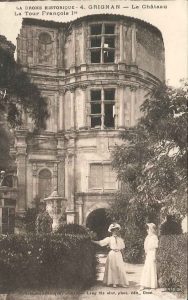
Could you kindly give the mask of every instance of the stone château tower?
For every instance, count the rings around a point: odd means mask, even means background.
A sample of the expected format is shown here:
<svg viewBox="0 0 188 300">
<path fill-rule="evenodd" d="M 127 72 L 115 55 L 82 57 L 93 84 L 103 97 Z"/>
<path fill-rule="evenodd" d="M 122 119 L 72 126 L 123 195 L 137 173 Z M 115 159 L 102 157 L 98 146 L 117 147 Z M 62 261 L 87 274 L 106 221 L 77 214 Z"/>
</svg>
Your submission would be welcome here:
<svg viewBox="0 0 188 300">
<path fill-rule="evenodd" d="M 110 164 L 110 153 L 116 143 L 120 142 L 118 136 L 121 130 L 135 125 L 140 117 L 140 106 L 143 102 L 147 93 L 165 80 L 164 55 L 164 47 L 161 32 L 154 26 L 138 19 L 117 15 L 100 15 L 84 16 L 70 23 L 61 23 L 32 19 L 23 19 L 22 27 L 17 40 L 17 46 L 18 60 L 40 89 L 42 94 L 48 101 L 50 116 L 47 122 L 47 129 L 40 135 L 28 139 L 28 133 L 32 126 L 32 121 L 25 115 L 25 128 L 17 132 L 16 144 L 17 154 L 18 179 L 20 191 L 18 202 L 18 212 L 24 211 L 29 207 L 36 196 L 42 199 L 50 194 L 54 189 L 58 190 L 59 195 L 66 199 L 66 211 L 68 220 L 82 224 L 86 224 L 95 210 L 95 220 L 97 220 L 97 212 L 108 207 L 114 192 L 120 187 Z"/>
</svg>

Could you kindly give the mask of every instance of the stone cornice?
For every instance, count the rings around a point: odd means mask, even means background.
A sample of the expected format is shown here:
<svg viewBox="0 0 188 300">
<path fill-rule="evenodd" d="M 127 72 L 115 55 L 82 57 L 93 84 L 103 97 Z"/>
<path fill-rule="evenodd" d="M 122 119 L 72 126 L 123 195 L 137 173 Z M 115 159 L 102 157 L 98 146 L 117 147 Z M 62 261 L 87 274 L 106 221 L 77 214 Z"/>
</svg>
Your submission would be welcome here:
<svg viewBox="0 0 188 300">
<path fill-rule="evenodd" d="M 85 22 L 108 21 L 123 22 L 127 25 L 135 23 L 136 24 L 138 24 L 151 31 L 162 39 L 162 35 L 159 29 L 153 25 L 145 21 L 141 20 L 137 18 L 126 16 L 118 14 L 92 14 L 94 15 L 89 15 L 83 16 L 75 20 L 68 22 L 57 22 L 38 19 L 30 18 L 25 18 L 23 19 L 22 24 L 27 26 L 27 25 L 31 26 L 31 25 L 35 26 L 39 26 L 49 28 L 60 29 L 64 29 L 67 31 L 71 30 L 71 26 L 72 28 L 73 24 L 76 28 L 80 23 Z"/>
<path fill-rule="evenodd" d="M 90 81 L 86 82 L 82 81 L 84 82 L 77 82 L 73 84 L 67 85 L 61 88 L 60 86 L 60 91 L 63 91 L 61 92 L 66 93 L 68 91 L 70 91 L 72 93 L 78 88 L 82 90 L 86 90 L 88 86 L 91 86 L 91 82 Z"/>
<path fill-rule="evenodd" d="M 83 130 L 76 130 L 72 131 L 68 130 L 63 132 L 63 135 L 66 140 L 80 138 L 89 138 L 97 136 L 100 137 L 117 137 L 118 133 L 119 135 L 123 128 L 113 129 L 103 129 L 105 130 L 90 128 Z M 125 128 L 123 129 L 124 131 L 125 129 Z"/>
<path fill-rule="evenodd" d="M 29 156 L 29 161 L 32 163 L 36 163 L 34 164 L 41 163 L 54 163 L 52 164 L 57 163 L 61 162 L 60 161 L 56 159 L 48 158 L 45 159 L 40 157 L 32 158 L 33 157 L 30 158 Z"/>
<path fill-rule="evenodd" d="M 79 192 L 75 193 L 75 196 L 78 197 L 82 197 L 84 198 L 88 196 L 109 196 L 110 193 L 110 197 L 111 196 L 116 193 L 117 190 L 106 190 L 108 191 L 96 190 L 97 191 L 92 190 L 94 191 L 83 192 Z"/>
<path fill-rule="evenodd" d="M 77 88 L 82 89 L 83 91 L 92 86 L 113 86 L 126 88 L 127 87 L 134 91 L 140 88 L 143 88 L 148 90 L 152 90 L 154 86 L 152 83 L 149 85 L 144 82 L 128 81 L 117 81 L 109 79 L 110 80 L 94 80 L 86 82 L 77 82 L 73 84 L 67 85 L 63 87 L 60 87 L 60 91 L 65 94 L 65 93 L 69 91 L 69 92 L 74 93 Z"/>
<path fill-rule="evenodd" d="M 85 71 L 81 70 L 80 66 L 74 68 L 76 72 L 65 75 L 63 71 L 61 75 L 60 75 L 57 69 L 52 73 L 45 68 L 40 72 L 37 66 L 30 66 L 30 75 L 39 86 L 47 90 L 58 90 L 62 85 L 62 89 L 66 89 L 75 85 L 79 85 L 83 90 L 87 84 L 91 85 L 98 81 L 108 84 L 115 84 L 119 81 L 131 81 L 131 78 L 134 78 L 134 81 L 141 82 L 144 84 L 151 84 L 155 86 L 160 84 L 162 82 L 156 77 L 147 71 L 140 69 L 134 65 L 127 65 L 124 63 L 119 64 L 112 64 L 112 70 L 106 69 L 107 65 L 100 65 L 100 69 L 96 69 L 96 65 L 87 65 Z M 88 80 L 78 80 L 78 78 L 83 75 L 87 75 Z M 100 77 L 104 74 L 108 74 L 112 78 L 105 79 Z M 97 75 L 97 79 L 93 77 Z M 76 82 L 69 83 L 74 80 Z M 45 74 L 43 73 L 45 69 Z"/>
<path fill-rule="evenodd" d="M 44 82 L 46 83 L 41 84 L 36 82 L 41 90 L 45 91 L 49 95 L 55 92 L 64 94 L 69 91 L 69 92 L 74 93 L 76 89 L 80 89 L 84 91 L 89 87 L 93 86 L 104 86 L 125 87 L 129 87 L 130 89 L 134 89 L 143 88 L 147 90 L 151 90 L 156 87 L 160 84 L 160 81 L 156 81 L 155 79 L 151 78 L 143 78 L 140 76 L 135 76 L 131 74 L 130 73 L 128 77 L 127 75 L 124 79 L 117 79 L 113 78 L 107 79 L 96 79 L 84 81 L 75 82 L 70 84 L 69 83 L 65 84 L 64 82 L 57 82 L 53 84 L 54 85 Z"/>
</svg>

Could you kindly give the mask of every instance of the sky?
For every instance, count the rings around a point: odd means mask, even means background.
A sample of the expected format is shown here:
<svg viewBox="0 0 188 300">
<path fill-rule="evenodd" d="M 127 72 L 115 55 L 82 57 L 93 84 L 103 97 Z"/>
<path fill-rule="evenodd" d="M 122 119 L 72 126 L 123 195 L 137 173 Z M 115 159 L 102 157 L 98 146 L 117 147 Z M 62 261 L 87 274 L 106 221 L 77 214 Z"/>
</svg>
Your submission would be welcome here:
<svg viewBox="0 0 188 300">
<path fill-rule="evenodd" d="M 119 1 L 115 0 L 74 0 L 62 1 L 54 1 L 6 2 L 0 2 L 0 34 L 5 36 L 16 45 L 16 37 L 18 36 L 21 26 L 22 18 L 25 17 L 36 18 L 61 22 L 66 22 L 88 14 L 98 14 L 105 13 L 120 14 L 133 17 L 138 18 L 150 23 L 158 28 L 161 32 L 163 36 L 165 48 L 166 79 L 169 84 L 178 87 L 180 79 L 188 77 L 188 0 L 123 0 Z M 44 6 L 64 6 L 63 12 L 68 12 L 69 15 L 53 16 L 41 16 L 41 10 L 36 9 L 37 6 L 42 6 L 42 10 L 44 10 Z M 103 9 L 100 5 L 120 5 L 120 8 L 114 9 L 110 7 L 110 9 Z M 36 13 L 39 12 L 39 16 L 26 15 L 26 12 Z M 159 5 L 168 8 L 150 8 Z M 67 6 L 74 6 L 74 9 L 66 9 Z M 26 9 L 30 6 L 36 7 L 31 10 Z M 72 11 L 78 13 L 73 15 L 72 16 Z M 97 9 L 93 6 L 97 4 Z M 20 11 L 22 15 L 18 15 Z M 58 10 L 50 10 L 53 11 L 60 11 Z"/>
</svg>

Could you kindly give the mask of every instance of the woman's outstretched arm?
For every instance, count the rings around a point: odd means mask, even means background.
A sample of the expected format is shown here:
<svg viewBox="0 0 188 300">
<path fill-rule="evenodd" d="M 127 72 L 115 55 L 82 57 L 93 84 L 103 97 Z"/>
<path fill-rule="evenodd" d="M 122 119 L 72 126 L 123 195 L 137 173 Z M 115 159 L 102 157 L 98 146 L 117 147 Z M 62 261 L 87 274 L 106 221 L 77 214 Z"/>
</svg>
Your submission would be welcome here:
<svg viewBox="0 0 188 300">
<path fill-rule="evenodd" d="M 91 240 L 92 242 L 96 244 L 101 246 L 102 247 L 107 246 L 109 243 L 109 237 L 104 238 L 103 240 L 97 241 Z"/>
<path fill-rule="evenodd" d="M 97 241 L 92 240 L 90 241 L 98 245 L 101 244 Z"/>
</svg>

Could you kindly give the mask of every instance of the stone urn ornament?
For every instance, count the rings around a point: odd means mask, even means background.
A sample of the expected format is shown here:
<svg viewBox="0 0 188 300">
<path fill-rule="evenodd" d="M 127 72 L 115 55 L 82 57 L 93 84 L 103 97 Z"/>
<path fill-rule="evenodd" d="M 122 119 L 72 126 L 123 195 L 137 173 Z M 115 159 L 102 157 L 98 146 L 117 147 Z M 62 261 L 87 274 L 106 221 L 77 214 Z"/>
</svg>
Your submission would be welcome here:
<svg viewBox="0 0 188 300">
<path fill-rule="evenodd" d="M 54 190 L 49 197 L 43 199 L 43 200 L 46 204 L 46 210 L 52 219 L 53 221 L 52 225 L 52 229 L 53 231 L 57 229 L 60 223 L 60 220 L 62 216 L 65 211 L 66 206 L 65 205 L 66 199 L 59 195 L 57 191 L 58 190 Z"/>
</svg>

